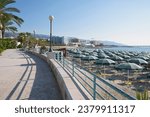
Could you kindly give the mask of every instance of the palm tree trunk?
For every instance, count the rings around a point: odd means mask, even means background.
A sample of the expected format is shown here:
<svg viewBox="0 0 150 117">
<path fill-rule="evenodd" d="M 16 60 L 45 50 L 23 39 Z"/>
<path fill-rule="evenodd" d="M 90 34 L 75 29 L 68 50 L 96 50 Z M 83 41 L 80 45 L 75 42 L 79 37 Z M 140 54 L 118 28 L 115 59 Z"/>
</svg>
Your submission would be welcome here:
<svg viewBox="0 0 150 117">
<path fill-rule="evenodd" d="M 2 30 L 1 32 L 2 36 L 2 39 L 4 39 L 5 31 L 6 30 Z"/>
<path fill-rule="evenodd" d="M 0 40 L 2 37 L 2 31 L 0 29 Z"/>
</svg>

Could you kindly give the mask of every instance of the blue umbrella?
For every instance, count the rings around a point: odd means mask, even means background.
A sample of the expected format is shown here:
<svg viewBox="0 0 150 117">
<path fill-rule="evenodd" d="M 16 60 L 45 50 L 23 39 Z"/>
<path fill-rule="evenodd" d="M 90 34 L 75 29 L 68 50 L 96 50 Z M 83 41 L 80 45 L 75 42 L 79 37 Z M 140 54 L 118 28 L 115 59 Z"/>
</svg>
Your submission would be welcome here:
<svg viewBox="0 0 150 117">
<path fill-rule="evenodd" d="M 134 63 L 121 63 L 117 65 L 114 67 L 118 70 L 127 70 L 128 72 L 128 78 L 129 76 L 129 71 L 132 70 L 142 70 L 144 68 Z"/>
<path fill-rule="evenodd" d="M 114 61 L 110 59 L 99 59 L 97 60 L 96 60 L 95 64 L 100 65 L 108 65 L 115 64 L 115 61 Z"/>
<path fill-rule="evenodd" d="M 100 59 L 96 60 L 95 64 L 98 65 L 103 65 L 104 67 L 104 73 L 105 75 L 105 65 L 108 65 L 115 64 L 115 61 L 114 61 L 110 59 Z M 105 77 L 106 76 L 104 76 L 104 77 Z"/>
<path fill-rule="evenodd" d="M 138 58 L 133 58 L 129 59 L 129 62 L 134 63 L 141 65 L 147 65 L 148 63 L 148 62 L 142 59 Z"/>
<path fill-rule="evenodd" d="M 122 61 L 124 59 L 122 57 L 115 55 L 112 57 L 111 58 L 112 60 L 117 61 Z"/>
<path fill-rule="evenodd" d="M 115 68 L 119 70 L 142 70 L 144 68 L 134 63 L 121 63 L 115 66 Z"/>
<path fill-rule="evenodd" d="M 84 56 L 86 57 L 82 57 L 81 60 L 88 61 L 99 59 L 97 57 L 93 56 Z"/>
</svg>

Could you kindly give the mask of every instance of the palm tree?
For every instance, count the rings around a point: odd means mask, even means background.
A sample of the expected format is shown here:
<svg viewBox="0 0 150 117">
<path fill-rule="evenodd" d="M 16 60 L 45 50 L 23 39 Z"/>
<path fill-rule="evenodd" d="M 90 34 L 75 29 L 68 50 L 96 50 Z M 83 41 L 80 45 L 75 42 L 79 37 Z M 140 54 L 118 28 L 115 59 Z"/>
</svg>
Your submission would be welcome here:
<svg viewBox="0 0 150 117">
<path fill-rule="evenodd" d="M 27 35 L 25 34 L 27 33 L 19 33 L 18 37 L 16 38 L 18 38 L 18 42 L 22 43 L 21 44 L 21 45 L 25 44 Z"/>
<path fill-rule="evenodd" d="M 22 19 L 19 17 L 11 13 L 20 13 L 20 12 L 17 8 L 11 7 L 6 7 L 9 5 L 16 2 L 15 0 L 0 0 L 0 27 L 2 38 L 4 37 L 5 31 L 5 30 L 12 31 L 12 32 L 17 31 L 17 28 L 13 26 L 10 25 L 13 25 L 15 23 L 19 26 L 24 22 L 23 19 Z"/>
<path fill-rule="evenodd" d="M 14 22 L 11 20 L 10 20 L 9 16 L 8 18 L 6 14 L 5 16 L 1 17 L 1 26 L 2 24 L 1 28 L 2 38 L 4 37 L 5 31 L 5 30 L 10 31 L 14 33 L 18 30 L 17 29 L 14 25 L 13 27 Z"/>
</svg>

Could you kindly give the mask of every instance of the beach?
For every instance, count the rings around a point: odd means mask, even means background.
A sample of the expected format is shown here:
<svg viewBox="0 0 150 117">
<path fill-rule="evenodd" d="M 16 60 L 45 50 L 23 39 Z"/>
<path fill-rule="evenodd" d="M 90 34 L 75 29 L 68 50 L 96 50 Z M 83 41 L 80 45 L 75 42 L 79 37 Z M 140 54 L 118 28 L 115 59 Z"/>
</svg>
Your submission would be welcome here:
<svg viewBox="0 0 150 117">
<path fill-rule="evenodd" d="M 137 98 L 137 93 L 142 93 L 146 91 L 148 94 L 150 100 L 150 53 L 148 50 L 150 50 L 149 47 L 123 47 L 116 47 L 114 48 L 106 48 L 100 49 L 102 48 L 97 49 L 93 48 L 92 49 L 86 48 L 80 48 L 68 49 L 67 52 L 67 57 L 66 57 L 69 61 L 73 61 L 77 64 L 88 70 L 93 73 L 97 76 L 104 79 L 119 88 L 126 92 L 130 95 L 136 98 Z M 130 63 L 134 65 L 136 64 L 137 65 L 133 67 L 140 67 L 143 69 L 137 68 L 130 68 L 132 69 L 121 68 L 117 69 L 117 66 L 123 64 L 128 65 L 128 63 Z M 112 60 L 116 63 L 114 64 L 98 63 L 98 61 L 101 61 L 106 59 Z M 137 62 L 139 59 L 139 63 Z M 118 57 L 113 57 L 116 56 Z M 146 63 L 141 63 L 144 62 Z M 106 89 L 109 90 L 111 89 Z"/>
</svg>

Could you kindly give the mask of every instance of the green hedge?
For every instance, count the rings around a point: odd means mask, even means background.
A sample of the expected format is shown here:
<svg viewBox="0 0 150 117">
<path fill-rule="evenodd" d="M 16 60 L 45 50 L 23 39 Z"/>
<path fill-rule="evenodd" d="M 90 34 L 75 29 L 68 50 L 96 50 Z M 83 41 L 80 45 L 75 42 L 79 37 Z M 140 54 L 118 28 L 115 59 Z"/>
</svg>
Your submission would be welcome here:
<svg viewBox="0 0 150 117">
<path fill-rule="evenodd" d="M 16 40 L 12 39 L 0 39 L 0 53 L 6 49 L 11 49 L 16 48 Z"/>
<path fill-rule="evenodd" d="M 0 48 L 0 53 L 4 52 L 2 51 L 4 50 Z"/>
</svg>

